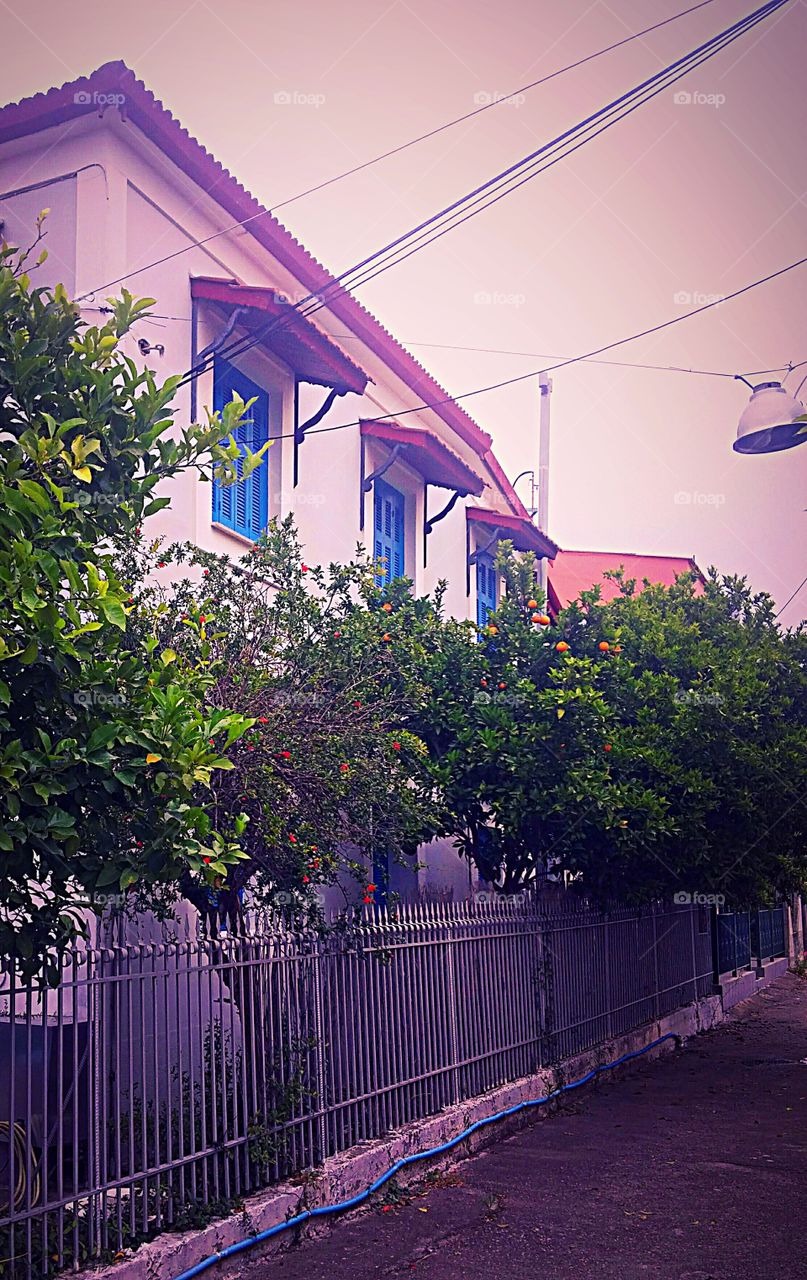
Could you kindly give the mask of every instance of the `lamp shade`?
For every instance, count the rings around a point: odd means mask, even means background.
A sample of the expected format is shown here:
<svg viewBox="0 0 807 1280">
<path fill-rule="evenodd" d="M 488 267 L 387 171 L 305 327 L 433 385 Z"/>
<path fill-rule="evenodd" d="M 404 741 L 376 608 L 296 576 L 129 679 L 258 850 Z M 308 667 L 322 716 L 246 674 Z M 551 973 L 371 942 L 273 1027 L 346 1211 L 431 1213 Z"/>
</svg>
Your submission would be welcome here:
<svg viewBox="0 0 807 1280">
<path fill-rule="evenodd" d="M 733 447 L 736 452 L 747 454 L 770 453 L 790 448 L 807 441 L 807 433 L 801 434 L 807 427 L 807 421 L 797 421 L 806 414 L 805 406 L 778 382 L 765 382 L 754 387 L 749 401 L 740 418 L 736 440 Z"/>
</svg>

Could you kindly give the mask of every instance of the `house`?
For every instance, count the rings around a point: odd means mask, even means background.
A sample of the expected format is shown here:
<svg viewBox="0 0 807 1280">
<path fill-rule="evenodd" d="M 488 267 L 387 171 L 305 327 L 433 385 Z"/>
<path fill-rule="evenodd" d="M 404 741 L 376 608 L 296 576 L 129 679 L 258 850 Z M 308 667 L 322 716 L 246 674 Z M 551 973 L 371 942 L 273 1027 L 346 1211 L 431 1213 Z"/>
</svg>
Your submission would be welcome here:
<svg viewBox="0 0 807 1280">
<path fill-rule="evenodd" d="M 239 553 L 258 536 L 269 517 L 293 514 L 308 558 L 315 562 L 350 559 L 359 541 L 386 562 L 385 575 L 406 575 L 420 595 L 447 579 L 446 609 L 456 617 L 483 620 L 497 602 L 496 545 L 503 537 L 540 558 L 557 553 L 557 547 L 536 528 L 493 453 L 490 438 L 411 355 L 355 298 L 339 289 L 332 276 L 173 116 L 123 62 L 113 62 L 80 79 L 0 109 L 0 214 L 4 239 L 25 247 L 35 239 L 37 213 L 47 206 L 47 261 L 36 276 L 42 284 L 62 283 L 89 322 L 103 322 L 108 297 L 125 284 L 134 294 L 158 299 L 153 316 L 121 341 L 125 353 L 163 378 L 203 364 L 204 371 L 185 384 L 175 398 L 178 422 L 193 420 L 208 406 L 219 408 L 237 391 L 245 400 L 254 397 L 250 442 L 274 439 L 267 463 L 235 492 L 204 485 L 190 472 L 170 482 L 171 506 L 152 518 L 154 536 L 190 541 L 217 553 Z M 431 846 L 423 855 L 433 891 L 452 895 L 468 890 L 468 870 L 453 851 Z M 289 305 L 311 297 L 312 315 Z"/>
<path fill-rule="evenodd" d="M 693 558 L 617 552 L 559 550 L 548 563 L 548 587 L 547 591 L 549 611 L 555 617 L 584 591 L 600 585 L 602 601 L 613 600 L 620 592 L 612 579 L 602 576 L 608 571 L 624 569 L 626 579 L 635 579 L 639 591 L 645 582 L 667 586 L 674 585 L 676 578 L 685 573 L 694 573 L 696 577 L 696 593 L 703 590 L 704 577 Z"/>
</svg>

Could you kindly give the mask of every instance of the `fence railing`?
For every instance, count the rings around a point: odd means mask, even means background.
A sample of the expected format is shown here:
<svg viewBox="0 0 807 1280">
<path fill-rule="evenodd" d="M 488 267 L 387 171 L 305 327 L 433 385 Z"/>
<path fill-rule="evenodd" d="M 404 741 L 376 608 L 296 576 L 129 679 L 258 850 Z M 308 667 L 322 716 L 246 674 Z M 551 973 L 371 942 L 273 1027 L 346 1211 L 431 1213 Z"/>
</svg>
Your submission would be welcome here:
<svg viewBox="0 0 807 1280">
<path fill-rule="evenodd" d="M 584 1050 L 710 993 L 713 979 L 709 916 L 687 905 L 604 914 L 582 907 L 548 910 L 530 900 L 421 906 L 374 913 L 348 934 L 294 933 L 278 925 L 215 941 L 193 937 L 72 951 L 57 989 L 21 988 L 8 978 L 0 993 L 0 1267 L 22 1276 L 39 1276 L 114 1256 L 119 1250 L 164 1230 L 200 1225 L 255 1189 L 317 1165 L 330 1155 Z"/>
<path fill-rule="evenodd" d="M 715 943 L 716 958 L 715 965 L 717 975 L 732 973 L 736 974 L 769 960 L 786 955 L 786 935 L 784 917 L 784 904 L 774 908 L 749 911 L 719 912 L 715 919 L 716 934 Z"/>
</svg>

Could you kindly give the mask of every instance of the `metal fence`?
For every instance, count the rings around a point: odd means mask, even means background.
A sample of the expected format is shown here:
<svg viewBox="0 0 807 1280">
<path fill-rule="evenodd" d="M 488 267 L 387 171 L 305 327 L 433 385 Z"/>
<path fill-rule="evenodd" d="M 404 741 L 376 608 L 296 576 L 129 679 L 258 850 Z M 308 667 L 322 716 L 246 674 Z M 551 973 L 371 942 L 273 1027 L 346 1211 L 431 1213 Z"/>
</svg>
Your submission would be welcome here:
<svg viewBox="0 0 807 1280">
<path fill-rule="evenodd" d="M 717 975 L 735 974 L 786 954 L 786 936 L 784 916 L 785 906 L 781 905 L 774 908 L 749 911 L 718 912 L 715 919 L 715 967 Z"/>
<path fill-rule="evenodd" d="M 8 979 L 0 992 L 0 1268 L 20 1276 L 37 1276 L 115 1256 L 119 1250 L 167 1229 L 195 1227 L 226 1211 L 252 1190 L 315 1166 L 325 1157 L 586 1049 L 708 994 L 713 983 L 709 914 L 687 906 L 603 914 L 581 907 L 548 910 L 531 899 L 404 907 L 390 913 L 369 911 L 363 925 L 343 934 L 298 933 L 276 926 L 213 941 L 193 937 L 72 952 L 58 989 L 18 988 Z"/>
</svg>

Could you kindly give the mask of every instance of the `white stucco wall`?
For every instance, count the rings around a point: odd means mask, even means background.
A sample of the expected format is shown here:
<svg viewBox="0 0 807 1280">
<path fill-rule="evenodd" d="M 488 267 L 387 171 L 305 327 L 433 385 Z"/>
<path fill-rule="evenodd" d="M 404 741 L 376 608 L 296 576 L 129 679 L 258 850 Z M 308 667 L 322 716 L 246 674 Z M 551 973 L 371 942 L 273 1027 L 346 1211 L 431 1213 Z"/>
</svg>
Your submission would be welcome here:
<svg viewBox="0 0 807 1280">
<path fill-rule="evenodd" d="M 139 364 L 147 363 L 161 379 L 189 368 L 192 358 L 191 278 L 204 275 L 278 289 L 294 299 L 306 291 L 245 229 L 220 235 L 205 245 L 187 247 L 231 224 L 227 215 L 136 129 L 111 108 L 101 118 L 93 116 L 0 146 L 0 213 L 13 239 L 32 240 L 36 215 L 45 206 L 51 209 L 46 243 L 52 255 L 37 279 L 52 285 L 58 278 L 75 297 L 94 290 L 82 305 L 87 323 L 102 323 L 106 297 L 121 288 L 112 282 L 122 275 L 133 294 L 156 298 L 155 315 L 123 340 L 124 350 Z M 372 550 L 372 494 L 364 495 L 365 530 L 360 529 L 360 435 L 358 427 L 312 435 L 299 448 L 299 484 L 293 487 L 294 378 L 291 370 L 274 356 L 255 348 L 237 363 L 246 374 L 270 392 L 270 433 L 278 438 L 267 459 L 271 515 L 293 514 L 310 564 L 349 560 L 360 543 Z M 418 594 L 433 590 L 438 580 L 447 578 L 446 610 L 458 618 L 475 617 L 475 573 L 466 594 L 466 500 L 461 500 L 431 533 L 424 567 L 424 490 L 422 477 L 399 460 L 384 477 L 405 493 L 407 506 L 406 572 Z M 151 519 L 148 532 L 173 540 L 190 540 L 215 552 L 242 554 L 245 541 L 212 524 L 211 488 L 189 473 L 170 481 L 171 507 Z M 373 379 L 364 394 L 339 397 L 320 426 L 400 412 L 421 400 L 361 340 L 350 340 L 342 347 Z M 488 482 L 478 505 L 503 506 L 503 497 L 479 457 L 432 412 L 408 415 L 407 424 L 428 426 Z M 429 857 L 434 876 L 459 895 L 467 891 L 468 869 L 452 848 L 432 847 Z M 222 313 L 214 303 L 197 303 L 197 351 L 222 333 Z M 302 423 L 320 406 L 327 393 L 321 386 L 299 385 L 299 416 Z M 196 417 L 212 402 L 212 372 L 196 380 Z M 177 422 L 189 421 L 192 389 L 184 386 L 176 397 Z M 367 441 L 365 470 L 370 471 L 388 455 L 383 444 Z M 338 336 L 346 324 L 325 310 L 316 315 L 317 326 Z M 427 509 L 432 516 L 445 505 L 451 491 L 430 486 Z M 136 342 L 142 336 L 165 352 L 142 357 Z M 157 259 L 169 259 L 135 275 L 127 274 Z"/>
</svg>

